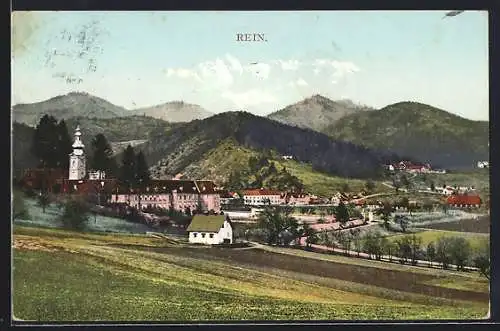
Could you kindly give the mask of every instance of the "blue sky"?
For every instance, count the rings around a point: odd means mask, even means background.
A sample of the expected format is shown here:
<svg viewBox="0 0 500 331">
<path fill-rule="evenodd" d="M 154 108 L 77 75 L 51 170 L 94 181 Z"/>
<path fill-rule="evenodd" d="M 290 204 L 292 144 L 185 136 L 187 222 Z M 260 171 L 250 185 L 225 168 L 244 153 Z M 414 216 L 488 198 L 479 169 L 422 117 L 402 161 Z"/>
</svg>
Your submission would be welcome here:
<svg viewBox="0 0 500 331">
<path fill-rule="evenodd" d="M 195 103 L 215 113 L 243 109 L 261 115 L 275 111 L 314 94 L 321 94 L 332 99 L 347 98 L 359 103 L 379 107 L 402 101 L 416 101 L 430 104 L 471 119 L 488 120 L 488 20 L 486 12 L 467 11 L 458 16 L 443 19 L 444 11 L 307 11 L 300 12 L 18 12 L 13 14 L 12 88 L 12 104 L 36 102 L 73 91 L 84 91 L 130 109 L 149 106 L 175 100 Z M 268 42 L 236 42 L 236 33 L 264 33 Z M 77 43 L 84 30 L 86 34 L 85 42 Z"/>
</svg>

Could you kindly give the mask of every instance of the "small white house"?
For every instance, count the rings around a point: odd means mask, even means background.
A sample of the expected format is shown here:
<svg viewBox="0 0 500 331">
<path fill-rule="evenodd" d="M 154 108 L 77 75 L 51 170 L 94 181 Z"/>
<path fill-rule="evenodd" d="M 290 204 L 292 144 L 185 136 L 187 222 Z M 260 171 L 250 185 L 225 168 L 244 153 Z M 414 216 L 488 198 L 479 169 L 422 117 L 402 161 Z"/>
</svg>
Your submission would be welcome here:
<svg viewBox="0 0 500 331">
<path fill-rule="evenodd" d="M 187 229 L 189 236 L 189 243 L 197 243 L 210 245 L 219 244 L 229 244 L 233 243 L 233 233 L 231 221 L 227 215 L 195 215 Z"/>
</svg>

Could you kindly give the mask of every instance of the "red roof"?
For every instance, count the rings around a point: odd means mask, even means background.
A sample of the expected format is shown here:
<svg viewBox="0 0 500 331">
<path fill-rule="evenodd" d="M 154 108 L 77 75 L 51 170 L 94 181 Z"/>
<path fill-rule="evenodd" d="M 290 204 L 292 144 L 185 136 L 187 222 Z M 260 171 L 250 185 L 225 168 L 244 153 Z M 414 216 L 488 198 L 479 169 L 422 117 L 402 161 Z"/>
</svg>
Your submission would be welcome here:
<svg viewBox="0 0 500 331">
<path fill-rule="evenodd" d="M 481 199 L 479 196 L 459 195 L 452 195 L 446 199 L 447 203 L 451 205 L 480 205 L 481 203 Z"/>
<path fill-rule="evenodd" d="M 281 197 L 282 193 L 281 192 L 276 190 L 262 189 L 251 189 L 249 190 L 243 190 L 243 195 L 250 196 L 269 195 L 280 195 Z"/>
</svg>

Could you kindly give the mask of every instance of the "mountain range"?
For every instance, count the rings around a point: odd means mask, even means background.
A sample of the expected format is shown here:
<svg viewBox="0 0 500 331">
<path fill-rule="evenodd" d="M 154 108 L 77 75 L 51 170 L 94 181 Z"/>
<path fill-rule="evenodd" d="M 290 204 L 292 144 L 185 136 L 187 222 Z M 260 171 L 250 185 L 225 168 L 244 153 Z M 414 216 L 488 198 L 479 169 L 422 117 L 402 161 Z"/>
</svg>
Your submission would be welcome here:
<svg viewBox="0 0 500 331">
<path fill-rule="evenodd" d="M 230 112 L 214 115 L 197 105 L 176 101 L 152 107 L 129 110 L 87 93 L 74 92 L 38 103 L 14 105 L 13 110 L 15 151 L 14 160 L 17 167 L 26 167 L 32 163 L 27 147 L 31 141 L 29 137 L 42 114 L 48 114 L 60 119 L 65 119 L 70 133 L 79 123 L 87 145 L 96 133 L 104 133 L 118 154 L 129 142 L 145 150 L 150 165 L 167 164 L 166 171 L 171 175 L 187 170 L 190 163 L 202 164 L 202 159 L 221 142 L 231 140 L 235 151 L 240 146 L 254 151 L 272 149 L 284 155 L 294 155 L 299 161 L 311 164 L 313 169 L 341 176 L 362 177 L 376 172 L 377 165 L 385 159 L 404 157 L 446 168 L 473 168 L 477 160 L 489 160 L 489 122 L 468 120 L 429 105 L 412 102 L 401 102 L 379 109 L 356 104 L 348 100 L 333 101 L 320 95 L 316 95 L 263 117 L 243 112 Z"/>
<path fill-rule="evenodd" d="M 133 110 L 137 114 L 143 114 L 155 118 L 164 120 L 170 122 L 188 122 L 197 119 L 204 119 L 214 115 L 214 114 L 206 110 L 198 105 L 186 103 L 182 101 L 174 101 L 151 107 L 141 108 Z"/>
<path fill-rule="evenodd" d="M 321 132 L 326 128 L 334 123 L 344 116 L 365 111 L 374 110 L 370 107 L 356 104 L 349 100 L 341 100 L 333 101 L 320 95 L 315 95 L 299 102 L 288 106 L 283 109 L 267 115 L 267 118 L 283 123 L 303 128 L 309 128 Z"/>
<path fill-rule="evenodd" d="M 344 177 L 366 178 L 378 176 L 381 172 L 381 164 L 389 159 L 397 159 L 397 156 L 386 154 L 347 142 L 332 139 L 326 135 L 310 129 L 305 129 L 291 126 L 245 112 L 225 112 L 203 120 L 195 120 L 173 128 L 162 134 L 151 135 L 149 141 L 137 147 L 143 151 L 150 165 L 161 164 L 167 167 L 169 174 L 173 176 L 181 172 L 191 164 L 204 158 L 206 154 L 223 142 L 230 139 L 243 147 L 261 151 L 273 150 L 280 155 L 291 155 L 300 162 L 311 164 L 314 170 Z"/>
<path fill-rule="evenodd" d="M 67 94 L 54 97 L 44 101 L 28 104 L 18 104 L 13 106 L 11 113 L 15 122 L 22 123 L 32 126 L 36 126 L 40 118 L 45 114 L 53 116 L 57 119 L 68 119 L 76 117 L 84 118 L 105 119 L 138 115 L 143 115 L 173 123 L 180 122 L 188 122 L 195 119 L 202 119 L 214 115 L 198 105 L 186 103 L 182 101 L 174 101 L 151 107 L 132 109 L 127 109 L 123 107 L 115 105 L 101 98 L 82 92 L 72 92 Z"/>
<path fill-rule="evenodd" d="M 347 141 L 370 148 L 389 151 L 396 154 L 405 154 L 421 161 L 430 163 L 434 166 L 455 169 L 473 168 L 478 160 L 489 160 L 489 121 L 472 121 L 428 105 L 415 102 L 400 102 L 375 111 L 359 112 L 347 115 L 325 128 L 323 132 L 335 139 Z"/>
</svg>

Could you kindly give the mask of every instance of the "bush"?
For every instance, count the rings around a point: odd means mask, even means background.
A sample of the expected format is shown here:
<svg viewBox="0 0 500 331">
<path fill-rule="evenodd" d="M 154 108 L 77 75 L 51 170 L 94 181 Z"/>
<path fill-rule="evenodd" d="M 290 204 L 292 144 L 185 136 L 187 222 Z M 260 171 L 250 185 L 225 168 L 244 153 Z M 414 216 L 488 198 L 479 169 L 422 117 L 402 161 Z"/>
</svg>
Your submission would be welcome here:
<svg viewBox="0 0 500 331">
<path fill-rule="evenodd" d="M 66 228 L 74 230 L 83 230 L 88 220 L 88 215 L 89 209 L 87 205 L 82 201 L 76 198 L 71 198 L 65 203 L 64 207 L 64 211 L 61 217 L 61 221 Z"/>
<path fill-rule="evenodd" d="M 14 219 L 25 218 L 23 219 L 29 218 L 29 215 L 28 210 L 25 205 L 24 196 L 23 192 L 18 190 L 14 190 L 13 193 L 13 207 L 12 205 L 13 211 L 13 219 Z"/>
</svg>

